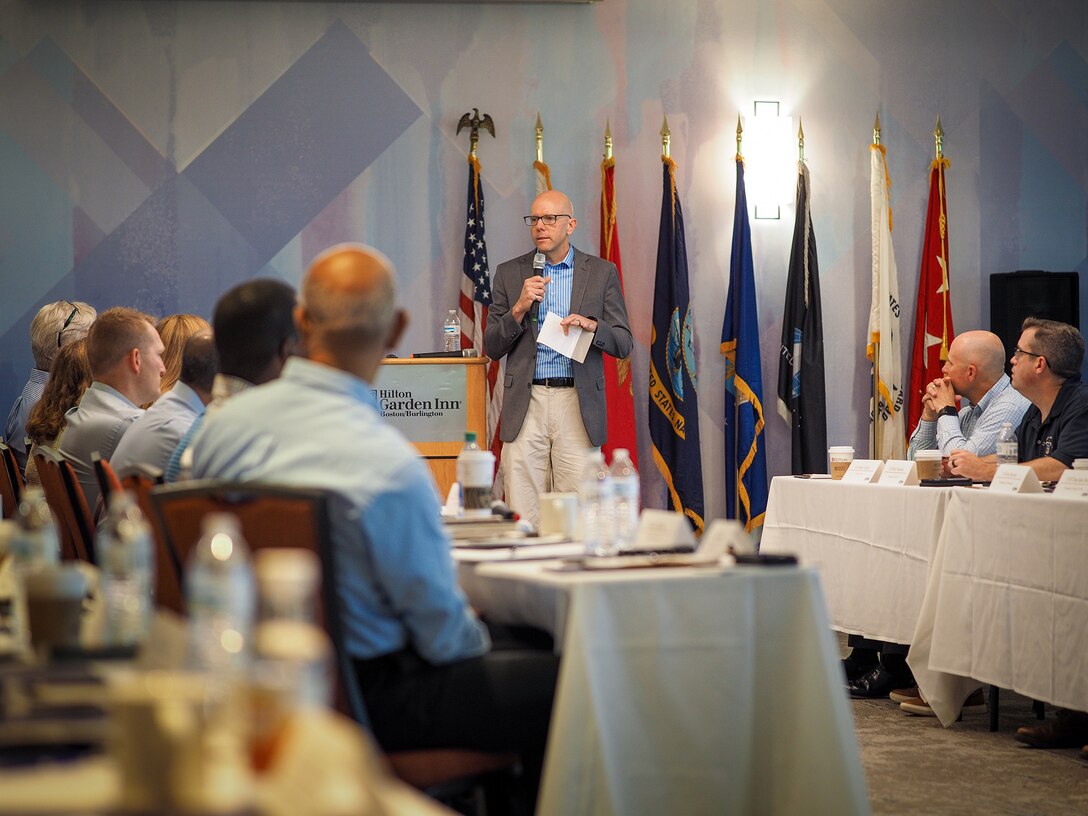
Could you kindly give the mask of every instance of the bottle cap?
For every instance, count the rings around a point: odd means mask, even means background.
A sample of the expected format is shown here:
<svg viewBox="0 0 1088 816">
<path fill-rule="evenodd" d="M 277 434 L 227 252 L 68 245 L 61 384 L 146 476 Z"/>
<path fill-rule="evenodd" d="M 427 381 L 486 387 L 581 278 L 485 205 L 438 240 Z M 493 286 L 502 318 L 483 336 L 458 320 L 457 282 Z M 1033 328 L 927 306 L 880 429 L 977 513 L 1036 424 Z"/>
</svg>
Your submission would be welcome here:
<svg viewBox="0 0 1088 816">
<path fill-rule="evenodd" d="M 321 568 L 317 555 L 311 550 L 293 547 L 274 547 L 259 550 L 255 557 L 255 570 L 258 582 L 262 588 L 281 588 L 287 592 L 291 587 L 301 591 L 311 592 L 315 589 L 319 580 Z"/>
<path fill-rule="evenodd" d="M 465 442 L 477 442 L 477 436 L 475 432 L 465 432 Z"/>
<path fill-rule="evenodd" d="M 625 448 L 615 448 L 613 451 L 613 459 L 625 457 L 629 457 L 629 450 Z"/>
</svg>

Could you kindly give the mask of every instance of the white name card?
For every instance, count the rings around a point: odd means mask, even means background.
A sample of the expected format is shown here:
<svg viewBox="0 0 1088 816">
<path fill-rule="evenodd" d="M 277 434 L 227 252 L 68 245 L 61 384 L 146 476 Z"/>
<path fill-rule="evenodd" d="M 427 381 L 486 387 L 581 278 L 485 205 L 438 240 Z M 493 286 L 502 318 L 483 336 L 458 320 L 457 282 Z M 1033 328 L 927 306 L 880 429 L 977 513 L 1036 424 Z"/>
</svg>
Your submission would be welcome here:
<svg viewBox="0 0 1088 816">
<path fill-rule="evenodd" d="M 855 459 L 851 463 L 841 481 L 845 482 L 864 483 L 874 483 L 881 473 L 884 463 L 880 460 Z"/>
<path fill-rule="evenodd" d="M 694 538 L 687 517 L 681 513 L 656 509 L 644 509 L 641 514 L 634 550 L 654 551 L 666 548 L 689 546 L 694 549 Z"/>
<path fill-rule="evenodd" d="M 1026 465 L 1000 464 L 988 489 L 992 491 L 1011 493 L 1042 493 L 1042 486 L 1033 469 Z"/>
<path fill-rule="evenodd" d="M 882 485 L 916 485 L 920 484 L 916 463 L 910 460 L 888 460 L 884 465 L 879 478 L 878 483 Z"/>
<path fill-rule="evenodd" d="M 732 547 L 734 552 L 754 552 L 755 548 L 751 539 L 745 532 L 743 525 L 738 521 L 734 520 L 716 519 L 708 526 L 700 541 L 697 553 L 709 557 L 719 557 L 723 555 Z"/>
<path fill-rule="evenodd" d="M 1055 488 L 1054 495 L 1063 496 L 1069 498 L 1088 498 L 1088 470 L 1077 470 L 1069 469 L 1064 471 Z"/>
</svg>

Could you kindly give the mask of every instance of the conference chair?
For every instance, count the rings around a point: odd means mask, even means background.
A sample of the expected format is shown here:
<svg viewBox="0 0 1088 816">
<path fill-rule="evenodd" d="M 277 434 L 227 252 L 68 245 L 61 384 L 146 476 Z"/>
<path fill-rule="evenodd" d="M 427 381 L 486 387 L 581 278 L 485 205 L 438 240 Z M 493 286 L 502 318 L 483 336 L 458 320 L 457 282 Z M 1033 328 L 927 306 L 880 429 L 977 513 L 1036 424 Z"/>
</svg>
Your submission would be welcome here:
<svg viewBox="0 0 1088 816">
<path fill-rule="evenodd" d="M 76 559 L 94 563 L 94 525 L 83 492 L 70 463 L 66 461 L 60 453 L 47 447 L 39 447 L 35 454 L 35 459 L 41 484 L 47 501 L 59 524 L 62 557 L 66 559 Z"/>
<path fill-rule="evenodd" d="M 2 514 L 4 519 L 10 519 L 16 516 L 22 497 L 24 486 L 23 478 L 13 451 L 4 442 L 0 441 L 0 458 L 2 462 L 0 468 L 0 502 L 2 502 Z"/>
<path fill-rule="evenodd" d="M 311 548 L 318 556 L 322 567 L 321 602 L 317 613 L 334 647 L 337 675 L 338 708 L 369 731 L 370 723 L 356 677 L 352 658 L 347 654 L 334 580 L 337 571 L 335 551 L 331 541 L 330 504 L 335 498 L 327 491 L 262 484 L 244 484 L 215 481 L 195 481 L 155 487 L 150 496 L 165 537 L 183 564 L 200 536 L 202 518 L 212 512 L 228 512 L 238 517 L 244 537 L 253 552 L 268 547 L 287 546 Z M 437 749 L 393 752 L 385 754 L 394 773 L 403 781 L 439 799 L 457 796 L 471 785 L 481 797 L 487 793 L 506 797 L 505 776 L 518 765 L 516 753 Z"/>
<path fill-rule="evenodd" d="M 91 454 L 92 463 L 100 493 L 98 503 L 94 511 L 93 517 L 97 523 L 108 510 L 111 497 L 115 492 L 119 492 L 122 488 L 120 480 L 107 459 L 101 456 L 100 452 L 96 451 Z"/>
</svg>

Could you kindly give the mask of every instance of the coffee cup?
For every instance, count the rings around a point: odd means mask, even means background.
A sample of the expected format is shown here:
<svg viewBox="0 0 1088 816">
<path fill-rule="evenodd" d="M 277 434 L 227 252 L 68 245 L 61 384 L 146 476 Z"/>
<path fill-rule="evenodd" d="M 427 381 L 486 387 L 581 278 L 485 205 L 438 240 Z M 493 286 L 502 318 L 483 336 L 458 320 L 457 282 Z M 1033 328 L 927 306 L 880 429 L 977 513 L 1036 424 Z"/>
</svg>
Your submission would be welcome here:
<svg viewBox="0 0 1088 816">
<path fill-rule="evenodd" d="M 540 514 L 539 533 L 545 536 L 557 535 L 567 539 L 573 539 L 576 530 L 578 517 L 578 495 L 574 493 L 543 493 L 539 498 Z"/>
<path fill-rule="evenodd" d="M 76 564 L 56 564 L 44 566 L 29 573 L 24 580 L 28 626 L 32 643 L 36 649 L 79 648 L 84 602 L 88 589 L 88 582 L 85 574 Z"/>
<path fill-rule="evenodd" d="M 854 450 L 852 446 L 833 446 L 828 449 L 829 472 L 833 480 L 840 480 L 842 479 L 854 458 Z"/>
<path fill-rule="evenodd" d="M 941 478 L 942 468 L 942 455 L 940 450 L 920 450 L 915 452 L 915 459 L 919 480 L 936 480 Z"/>
</svg>

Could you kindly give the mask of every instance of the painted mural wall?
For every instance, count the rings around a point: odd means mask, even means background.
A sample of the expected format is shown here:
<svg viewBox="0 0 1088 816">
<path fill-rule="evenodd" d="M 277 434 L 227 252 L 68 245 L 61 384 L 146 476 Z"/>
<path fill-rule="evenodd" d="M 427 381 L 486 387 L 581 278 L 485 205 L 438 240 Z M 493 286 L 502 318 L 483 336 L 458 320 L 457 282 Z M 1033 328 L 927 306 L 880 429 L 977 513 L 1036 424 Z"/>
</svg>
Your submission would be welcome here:
<svg viewBox="0 0 1088 816">
<path fill-rule="evenodd" d="M 397 353 L 435 349 L 444 312 L 457 304 L 464 225 L 467 138 L 454 134 L 460 116 L 474 106 L 494 117 L 498 137 L 480 142 L 491 265 L 532 248 L 521 220 L 533 196 L 534 125 L 538 111 L 545 125 L 544 151 L 555 186 L 572 195 L 578 217 L 575 245 L 598 251 L 601 139 L 609 121 L 615 144 L 620 232 L 628 305 L 636 340 L 634 389 L 647 504 L 661 506 L 665 498 L 648 456 L 646 383 L 661 184 L 659 129 L 667 114 L 685 218 L 695 325 L 707 517 L 724 516 L 721 338 L 733 221 L 736 116 L 752 114 L 754 100 L 778 100 L 781 114 L 803 119 L 823 291 L 830 443 L 866 446 L 869 378 L 863 350 L 870 304 L 869 141 L 879 111 L 889 163 L 906 362 L 909 358 L 934 123 L 940 113 L 945 134 L 953 311 L 958 330 L 987 326 L 989 273 L 1025 269 L 1088 271 L 1088 4 L 1080 0 L 911 0 L 690 0 L 609 0 L 587 5 L 512 5 L 212 2 L 0 2 L 0 401 L 4 414 L 30 372 L 28 323 L 41 304 L 63 298 L 87 300 L 97 307 L 132 305 L 158 315 L 182 311 L 209 315 L 219 292 L 248 277 L 267 274 L 297 284 L 309 259 L 331 243 L 357 239 L 380 247 L 396 264 L 412 324 Z M 789 470 L 788 429 L 774 411 L 781 319 L 793 216 L 792 187 L 784 192 L 781 220 L 752 222 L 770 474 Z M 779 161 L 793 168 L 797 154 L 787 149 Z M 1088 285 L 1082 284 L 1082 314 L 1088 314 Z"/>
</svg>

